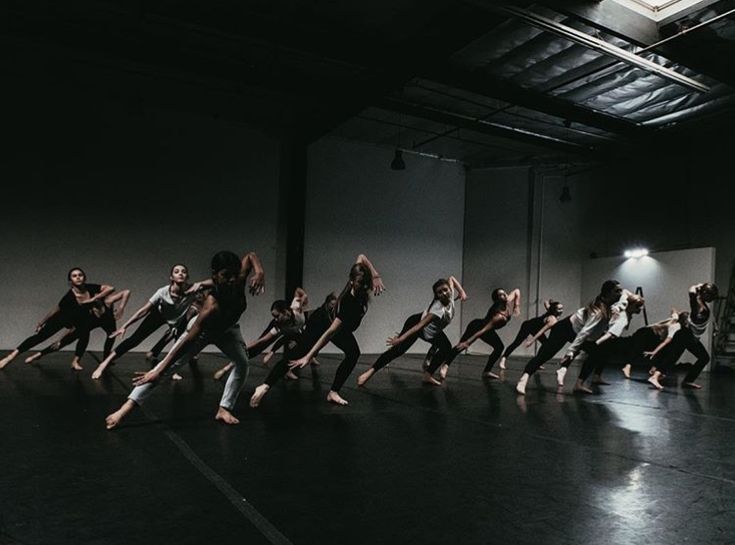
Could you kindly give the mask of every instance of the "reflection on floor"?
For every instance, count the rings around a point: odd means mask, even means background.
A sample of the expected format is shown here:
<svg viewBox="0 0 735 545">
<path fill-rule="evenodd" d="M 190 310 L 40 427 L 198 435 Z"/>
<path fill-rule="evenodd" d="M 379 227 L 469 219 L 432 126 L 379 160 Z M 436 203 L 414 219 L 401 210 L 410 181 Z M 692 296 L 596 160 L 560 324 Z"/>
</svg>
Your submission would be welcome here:
<svg viewBox="0 0 735 545">
<path fill-rule="evenodd" d="M 324 402 L 338 359 L 322 355 L 320 368 L 303 370 L 301 380 L 276 385 L 258 411 L 247 408 L 247 398 L 267 372 L 257 358 L 238 406 L 239 426 L 228 427 L 212 421 L 222 386 L 209 378 L 222 359 L 206 354 L 181 382 L 163 384 L 150 400 L 146 413 L 138 411 L 117 432 L 104 431 L 103 417 L 124 400 L 133 371 L 145 368 L 140 354 L 127 355 L 102 382 L 91 381 L 92 359 L 81 374 L 69 370 L 69 353 L 48 356 L 38 368 L 23 364 L 20 358 L 0 373 L 1 454 L 0 483 L 0 543 L 28 544 L 243 543 L 343 544 L 414 543 L 642 544 L 733 543 L 735 532 L 735 395 L 735 378 L 727 374 L 703 375 L 704 390 L 693 392 L 672 387 L 662 392 L 650 389 L 643 379 L 625 381 L 616 369 L 606 371 L 611 384 L 590 397 L 570 393 L 576 369 L 569 371 L 569 387 L 557 393 L 552 365 L 531 381 L 524 399 L 512 389 L 524 363 L 512 360 L 500 381 L 484 382 L 478 378 L 484 361 L 476 357 L 459 357 L 442 388 L 421 384 L 418 359 L 408 355 L 378 374 L 366 388 L 355 388 L 354 379 L 374 357 L 364 356 L 343 393 L 351 405 L 337 408 Z"/>
</svg>

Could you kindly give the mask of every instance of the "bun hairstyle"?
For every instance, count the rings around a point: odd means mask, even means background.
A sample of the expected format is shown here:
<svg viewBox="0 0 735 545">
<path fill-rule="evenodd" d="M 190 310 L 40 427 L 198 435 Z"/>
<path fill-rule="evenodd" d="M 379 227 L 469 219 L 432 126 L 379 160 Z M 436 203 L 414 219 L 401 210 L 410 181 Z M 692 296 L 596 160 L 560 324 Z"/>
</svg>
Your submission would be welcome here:
<svg viewBox="0 0 735 545">
<path fill-rule="evenodd" d="M 548 315 L 551 315 L 556 317 L 560 316 L 563 312 L 563 304 L 558 301 L 550 300 L 548 304 L 549 306 L 547 312 Z"/>
<path fill-rule="evenodd" d="M 699 289 L 699 293 L 706 302 L 710 302 L 714 300 L 719 297 L 719 292 L 718 287 L 714 284 L 709 282 L 702 284 Z"/>
<path fill-rule="evenodd" d="M 635 294 L 631 294 L 627 296 L 628 308 L 631 312 L 634 310 L 639 310 L 645 305 L 645 301 L 643 297 L 639 295 Z"/>
</svg>

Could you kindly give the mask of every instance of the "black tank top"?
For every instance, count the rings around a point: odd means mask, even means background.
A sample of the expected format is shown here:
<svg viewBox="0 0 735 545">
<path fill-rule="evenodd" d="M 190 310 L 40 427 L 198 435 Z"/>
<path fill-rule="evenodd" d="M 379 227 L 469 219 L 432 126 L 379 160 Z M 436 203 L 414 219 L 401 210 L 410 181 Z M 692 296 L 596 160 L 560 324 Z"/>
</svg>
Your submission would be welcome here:
<svg viewBox="0 0 735 545">
<path fill-rule="evenodd" d="M 215 285 L 209 294 L 217 301 L 219 308 L 218 324 L 223 330 L 237 323 L 247 307 L 247 302 L 245 292 L 245 284 L 237 282 L 231 287 L 222 288 Z"/>
</svg>

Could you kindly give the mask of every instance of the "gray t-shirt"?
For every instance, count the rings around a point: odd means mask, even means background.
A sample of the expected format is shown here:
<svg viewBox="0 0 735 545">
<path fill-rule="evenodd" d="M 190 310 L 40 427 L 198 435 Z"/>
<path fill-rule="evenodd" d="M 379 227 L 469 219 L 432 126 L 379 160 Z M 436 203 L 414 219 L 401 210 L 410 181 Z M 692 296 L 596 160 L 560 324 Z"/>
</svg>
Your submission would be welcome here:
<svg viewBox="0 0 735 545">
<path fill-rule="evenodd" d="M 170 292 L 170 286 L 167 285 L 157 290 L 151 297 L 149 301 L 158 311 L 169 326 L 174 326 L 186 313 L 191 304 L 195 299 L 195 294 L 182 295 L 175 299 L 172 296 Z"/>
<path fill-rule="evenodd" d="M 300 299 L 294 298 L 290 306 L 293 314 L 293 321 L 290 323 L 282 326 L 276 325 L 268 332 L 274 335 L 281 334 L 287 337 L 292 337 L 300 333 L 305 324 L 306 320 L 303 308 Z"/>
<path fill-rule="evenodd" d="M 452 287 L 451 300 L 449 304 L 445 306 L 436 298 L 431 305 L 422 315 L 422 319 L 431 313 L 435 318 L 421 331 L 421 337 L 425 340 L 429 341 L 434 339 L 452 320 L 455 312 L 455 306 L 456 292 Z"/>
</svg>

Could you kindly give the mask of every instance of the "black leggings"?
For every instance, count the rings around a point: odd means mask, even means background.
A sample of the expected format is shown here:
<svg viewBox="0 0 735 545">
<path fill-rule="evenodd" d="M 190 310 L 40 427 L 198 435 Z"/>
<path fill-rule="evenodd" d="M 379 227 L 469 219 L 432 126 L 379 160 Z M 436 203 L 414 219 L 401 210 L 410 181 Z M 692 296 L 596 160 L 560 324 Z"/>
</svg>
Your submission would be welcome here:
<svg viewBox="0 0 735 545">
<path fill-rule="evenodd" d="M 103 352 L 103 357 L 107 357 L 112 350 L 114 339 L 108 338 L 116 329 L 116 322 L 111 310 L 108 310 L 102 317 L 93 319 L 85 324 L 80 324 L 68 332 L 58 341 L 40 351 L 44 356 L 50 353 L 58 351 L 75 341 L 78 341 L 75 348 L 75 356 L 81 358 L 86 351 L 89 342 L 90 332 L 97 328 L 101 328 L 106 334 Z"/>
<path fill-rule="evenodd" d="M 23 341 L 17 348 L 18 352 L 26 352 L 38 344 L 46 340 L 65 327 L 66 325 L 61 317 L 57 315 L 51 318 L 35 333 Z"/>
<path fill-rule="evenodd" d="M 549 337 L 541 347 L 536 356 L 529 361 L 524 369 L 524 373 L 531 375 L 537 371 L 539 367 L 551 359 L 568 343 L 573 342 L 576 336 L 569 317 L 568 317 L 556 323 L 550 330 Z"/>
<path fill-rule="evenodd" d="M 120 357 L 132 349 L 136 347 L 144 340 L 159 328 L 166 323 L 158 311 L 151 311 L 145 318 L 131 336 L 123 340 L 115 349 L 115 359 Z M 168 337 L 167 342 L 171 339 Z M 167 333 L 170 338 L 171 335 Z"/>
<path fill-rule="evenodd" d="M 657 369 L 667 374 L 676 364 L 676 363 L 685 351 L 688 351 L 697 358 L 691 369 L 684 378 L 684 382 L 694 382 L 697 378 L 703 369 L 710 361 L 710 357 L 706 349 L 699 338 L 694 335 L 689 328 L 685 327 L 678 331 L 674 336 L 666 354 L 661 365 L 657 365 Z"/>
<path fill-rule="evenodd" d="M 500 357 L 505 346 L 495 330 L 490 330 L 483 334 L 480 338 L 482 340 L 493 348 L 493 352 L 489 356 L 485 367 L 483 371 L 485 373 L 489 372 Z M 456 347 L 450 350 L 444 362 L 440 358 L 434 357 L 427 371 L 432 374 L 435 372 L 442 363 L 450 365 L 460 352 Z M 460 342 L 464 342 L 486 325 L 487 321 L 484 319 L 475 319 L 470 322 L 461 337 Z"/>
<path fill-rule="evenodd" d="M 402 355 L 420 338 L 431 344 L 430 350 L 432 361 L 437 357 L 441 362 L 447 357 L 452 348 L 449 340 L 444 332 L 440 331 L 432 340 L 423 339 L 420 332 L 413 335 L 397 345 L 393 346 L 381 355 L 372 367 L 376 371 L 380 370 L 392 361 Z M 411 316 L 406 320 L 399 336 L 402 335 L 421 321 L 422 314 L 418 313 Z"/>
<path fill-rule="evenodd" d="M 527 337 L 535 335 L 541 329 L 538 325 L 537 319 L 533 319 L 522 322 L 519 331 L 512 343 L 508 346 L 503 354 L 503 357 L 508 358 L 521 344 Z M 545 335 L 541 335 L 537 340 L 543 344 L 547 339 Z M 542 328 L 543 324 L 541 324 Z"/>
<path fill-rule="evenodd" d="M 360 350 L 353 333 L 338 331 L 331 339 L 332 343 L 344 352 L 345 356 L 337 369 L 331 389 L 337 393 L 350 375 L 356 364 L 360 355 Z M 265 384 L 272 386 L 278 382 L 288 371 L 288 365 L 290 360 L 299 359 L 307 354 L 316 341 L 309 343 L 302 340 L 301 342 L 287 342 L 285 348 L 284 355 L 273 367 L 266 378 Z"/>
</svg>

